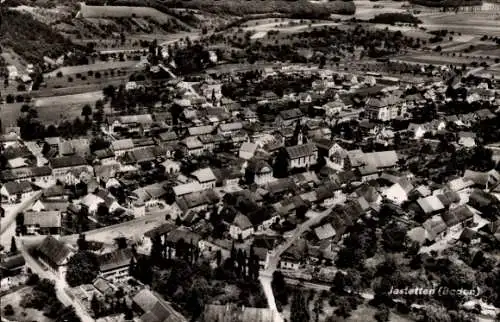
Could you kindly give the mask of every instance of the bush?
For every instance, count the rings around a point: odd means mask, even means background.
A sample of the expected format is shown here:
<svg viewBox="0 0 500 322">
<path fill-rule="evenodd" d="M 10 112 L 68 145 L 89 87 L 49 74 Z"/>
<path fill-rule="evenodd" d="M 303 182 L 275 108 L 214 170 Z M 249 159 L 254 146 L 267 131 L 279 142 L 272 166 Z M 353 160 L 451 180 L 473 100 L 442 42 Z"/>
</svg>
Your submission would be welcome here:
<svg viewBox="0 0 500 322">
<path fill-rule="evenodd" d="M 59 79 L 60 78 L 64 75 L 63 74 L 60 70 L 59 73 L 58 71 L 56 75 Z"/>
</svg>

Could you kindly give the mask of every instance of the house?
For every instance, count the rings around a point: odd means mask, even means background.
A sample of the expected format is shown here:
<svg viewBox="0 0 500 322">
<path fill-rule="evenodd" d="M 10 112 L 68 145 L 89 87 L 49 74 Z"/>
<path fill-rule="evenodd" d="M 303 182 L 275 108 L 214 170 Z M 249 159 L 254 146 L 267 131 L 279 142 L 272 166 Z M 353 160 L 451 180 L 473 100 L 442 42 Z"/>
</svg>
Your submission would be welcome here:
<svg viewBox="0 0 500 322">
<path fill-rule="evenodd" d="M 468 205 L 461 205 L 448 211 L 441 214 L 442 219 L 446 224 L 448 230 L 452 232 L 456 232 L 463 228 L 467 227 L 473 222 L 474 214 Z"/>
<path fill-rule="evenodd" d="M 305 261 L 307 255 L 308 249 L 307 241 L 303 239 L 299 239 L 293 243 L 289 248 L 285 250 L 280 258 L 280 262 L 279 265 L 280 269 L 287 270 L 292 270 L 297 271 L 300 267 Z"/>
<path fill-rule="evenodd" d="M 227 139 L 222 136 L 218 134 L 204 134 L 206 135 L 202 135 L 198 136 L 198 140 L 203 144 L 203 147 L 204 151 L 213 152 L 214 150 L 219 148 L 221 143 L 226 141 Z"/>
<path fill-rule="evenodd" d="M 64 156 L 75 155 L 85 156 L 90 154 L 90 143 L 88 139 L 84 138 L 79 138 L 81 139 L 60 140 L 58 145 L 59 151 L 59 156 Z"/>
<path fill-rule="evenodd" d="M 76 155 L 67 156 L 55 158 L 50 160 L 50 164 L 52 168 L 54 178 L 62 182 L 67 182 L 67 178 L 66 175 L 72 171 L 86 172 L 90 174 L 93 173 L 93 169 L 87 162 L 83 157 Z"/>
<path fill-rule="evenodd" d="M 292 168 L 306 168 L 316 164 L 318 157 L 318 151 L 317 146 L 313 143 L 307 143 L 303 144 L 289 147 L 286 148 L 287 155 L 289 162 L 289 166 Z"/>
<path fill-rule="evenodd" d="M 474 132 L 470 132 L 461 131 L 458 135 L 458 144 L 460 144 L 462 146 L 469 148 L 475 147 L 476 146 L 475 137 L 476 139 L 476 135 Z"/>
<path fill-rule="evenodd" d="M 277 322 L 282 320 L 278 315 L 280 314 L 268 308 L 260 308 L 240 307 L 235 304 L 217 305 L 219 304 L 210 304 L 205 306 L 204 311 L 201 318 L 201 322 L 273 322 Z"/>
<path fill-rule="evenodd" d="M 243 240 L 247 238 L 254 233 L 254 228 L 248 217 L 242 214 L 237 214 L 230 226 L 229 232 L 230 236 L 234 239 L 241 240 Z"/>
<path fill-rule="evenodd" d="M 257 160 L 254 166 L 254 170 L 255 174 L 254 181 L 257 185 L 264 185 L 274 180 L 272 167 L 265 161 L 263 160 Z"/>
<path fill-rule="evenodd" d="M 216 178 L 213 172 L 210 168 L 205 168 L 194 171 L 191 175 L 195 177 L 196 179 L 205 190 L 207 189 L 211 189 L 215 188 L 216 182 Z"/>
<path fill-rule="evenodd" d="M 154 121 L 151 114 L 144 114 L 140 115 L 130 115 L 116 116 L 108 117 L 107 122 L 109 127 L 108 131 L 112 133 L 118 133 L 124 131 L 129 134 L 137 133 L 138 134 L 143 134 L 149 132 L 150 128 Z"/>
<path fill-rule="evenodd" d="M 132 139 L 123 139 L 119 140 L 115 140 L 111 142 L 111 147 L 112 151 L 114 151 L 115 156 L 120 156 L 124 154 L 126 152 L 133 150 L 135 147 L 134 143 Z"/>
<path fill-rule="evenodd" d="M 243 124 L 240 122 L 233 122 L 231 123 L 224 123 L 219 125 L 218 129 L 218 133 L 223 136 L 225 137 L 229 136 L 233 133 L 237 132 L 243 129 Z"/>
<path fill-rule="evenodd" d="M 11 181 L 6 183 L 1 187 L 0 192 L 2 201 L 9 203 L 17 203 L 25 200 L 32 195 L 34 191 L 32 186 L 29 181 L 25 181 L 17 182 Z"/>
<path fill-rule="evenodd" d="M 375 167 L 379 171 L 396 168 L 398 165 L 399 158 L 395 150 L 389 151 L 382 151 L 367 153 L 363 154 L 364 163 Z"/>
<path fill-rule="evenodd" d="M 176 198 L 192 193 L 199 192 L 205 190 L 205 189 L 200 183 L 195 181 L 196 182 L 191 182 L 183 184 L 180 184 L 174 187 L 173 186 L 173 191 L 176 197 Z"/>
<path fill-rule="evenodd" d="M 408 195 L 410 191 L 411 191 L 413 187 L 412 186 L 409 190 L 404 187 L 399 183 L 395 183 L 383 192 L 383 196 L 392 202 L 397 205 L 401 205 L 404 202 L 408 200 Z"/>
<path fill-rule="evenodd" d="M 60 234 L 61 230 L 61 226 L 62 216 L 60 211 L 42 211 L 36 212 L 34 211 L 24 212 L 24 226 L 26 229 L 27 234 L 54 235 Z"/>
<path fill-rule="evenodd" d="M 138 321 L 145 322 L 187 322 L 188 320 L 179 313 L 173 309 L 171 305 L 154 292 L 148 289 L 143 289 L 132 298 L 133 308 L 141 314 Z"/>
<path fill-rule="evenodd" d="M 99 264 L 99 276 L 107 280 L 114 282 L 123 280 L 129 278 L 129 273 L 130 263 L 134 255 L 132 249 L 128 248 L 118 249 L 108 253 L 100 255 L 97 259 Z"/>
<path fill-rule="evenodd" d="M 43 166 L 39 167 L 26 167 L 15 169 L 10 169 L 0 172 L 0 180 L 3 182 L 13 181 L 17 182 L 24 181 L 30 181 L 34 184 L 43 187 L 49 186 L 55 183 L 52 174 L 52 169 L 47 166 Z"/>
<path fill-rule="evenodd" d="M 423 138 L 424 134 L 428 132 L 429 130 L 428 126 L 427 126 L 424 124 L 420 124 L 410 123 L 408 126 L 407 130 L 413 133 L 415 139 L 419 139 Z"/>
<path fill-rule="evenodd" d="M 446 234 L 447 230 L 447 226 L 442 217 L 438 215 L 434 215 L 434 216 L 426 220 L 422 225 L 426 232 L 426 239 L 432 242 L 436 242 L 442 239 Z"/>
<path fill-rule="evenodd" d="M 377 120 L 381 121 L 386 122 L 401 116 L 407 111 L 404 107 L 399 98 L 393 95 L 385 96 L 379 98 L 373 97 L 369 97 L 365 104 L 366 105 L 365 110 L 367 115 L 370 120 Z"/>
<path fill-rule="evenodd" d="M 63 242 L 57 239 L 51 235 L 48 235 L 42 242 L 38 247 L 36 251 L 39 260 L 45 267 L 53 272 L 60 278 L 64 279 L 66 272 L 67 268 L 66 266 L 70 257 L 74 254 L 73 250 Z"/>
<path fill-rule="evenodd" d="M 276 116 L 275 123 L 278 127 L 285 127 L 290 126 L 301 120 L 303 116 L 303 114 L 301 110 L 297 108 L 293 108 L 288 110 L 280 111 L 278 115 Z"/>
<path fill-rule="evenodd" d="M 188 137 L 181 141 L 181 144 L 185 146 L 187 150 L 188 155 L 193 156 L 199 156 L 203 154 L 204 148 L 204 146 L 200 140 L 196 137 Z"/>
<path fill-rule="evenodd" d="M 25 267 L 25 260 L 22 254 L 16 254 L 14 255 L 8 256 L 4 258 L 0 261 L 0 275 L 2 279 L 21 274 L 24 271 Z"/>
</svg>

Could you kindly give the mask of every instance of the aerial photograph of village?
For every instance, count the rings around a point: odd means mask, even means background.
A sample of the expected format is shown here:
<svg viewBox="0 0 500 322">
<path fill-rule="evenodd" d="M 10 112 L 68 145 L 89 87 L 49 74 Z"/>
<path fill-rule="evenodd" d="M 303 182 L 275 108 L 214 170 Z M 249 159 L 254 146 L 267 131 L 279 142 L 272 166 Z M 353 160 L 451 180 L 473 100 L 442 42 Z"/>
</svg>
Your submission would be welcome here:
<svg viewBox="0 0 500 322">
<path fill-rule="evenodd" d="M 5 322 L 461 322 L 500 322 L 500 0 L 86 0 L 0 0 L 0 321 Z"/>
</svg>

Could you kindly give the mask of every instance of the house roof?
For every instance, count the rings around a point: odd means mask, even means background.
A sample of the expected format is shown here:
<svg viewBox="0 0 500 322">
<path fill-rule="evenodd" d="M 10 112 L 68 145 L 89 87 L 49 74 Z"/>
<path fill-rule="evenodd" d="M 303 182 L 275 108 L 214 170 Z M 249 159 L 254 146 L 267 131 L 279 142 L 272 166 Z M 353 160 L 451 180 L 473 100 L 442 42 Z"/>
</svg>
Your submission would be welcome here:
<svg viewBox="0 0 500 322">
<path fill-rule="evenodd" d="M 16 182 L 12 181 L 4 184 L 3 186 L 8 193 L 10 195 L 14 195 L 22 193 L 26 193 L 31 191 L 34 189 L 29 181 L 24 181 Z"/>
<path fill-rule="evenodd" d="M 292 147 L 287 147 L 286 150 L 290 159 L 295 159 L 303 157 L 310 156 L 316 152 L 317 148 L 315 144 L 313 143 L 306 143 L 306 144 L 291 146 Z"/>
<path fill-rule="evenodd" d="M 174 192 L 176 196 L 180 196 L 191 193 L 198 192 L 203 190 L 203 187 L 197 182 L 189 182 L 189 183 L 177 185 L 178 186 L 173 187 Z"/>
<path fill-rule="evenodd" d="M 129 247 L 124 249 L 119 249 L 112 252 L 108 253 L 98 256 L 98 260 L 101 272 L 111 271 L 120 268 L 130 265 L 131 260 L 133 257 L 133 251 Z"/>
<path fill-rule="evenodd" d="M 219 129 L 224 132 L 241 130 L 243 128 L 243 124 L 240 122 L 233 122 L 231 123 L 224 123 L 219 125 Z"/>
<path fill-rule="evenodd" d="M 427 232 L 429 238 L 427 239 L 431 240 L 435 240 L 436 236 L 443 232 L 447 229 L 447 226 L 441 216 L 437 215 L 435 215 L 424 222 L 423 225 L 424 228 Z"/>
<path fill-rule="evenodd" d="M 157 295 L 148 289 L 143 289 L 133 297 L 132 301 L 145 313 L 140 318 L 141 321 L 146 322 L 185 322 L 187 321 L 181 314 L 177 312 L 171 307 L 169 303 L 161 299 L 161 297 Z"/>
<path fill-rule="evenodd" d="M 35 212 L 31 211 L 24 213 L 24 226 L 38 226 L 42 228 L 57 228 L 61 227 L 61 211 L 45 211 Z"/>
<path fill-rule="evenodd" d="M 134 143 L 132 139 L 122 139 L 120 140 L 116 140 L 111 142 L 111 146 L 113 150 L 114 151 L 118 151 L 132 149 L 134 148 Z"/>
<path fill-rule="evenodd" d="M 204 183 L 209 182 L 216 181 L 216 178 L 211 168 L 207 167 L 207 168 L 200 169 L 193 172 L 192 174 L 200 183 Z"/>
<path fill-rule="evenodd" d="M 196 136 L 209 134 L 213 132 L 214 130 L 214 126 L 210 125 L 204 125 L 206 126 L 190 127 L 188 130 L 189 135 L 192 136 Z"/>
<path fill-rule="evenodd" d="M 303 114 L 301 110 L 297 108 L 286 110 L 278 112 L 282 119 L 287 120 L 291 120 L 295 119 L 300 118 L 304 115 Z"/>
<path fill-rule="evenodd" d="M 319 240 L 322 240 L 334 237 L 336 234 L 336 232 L 332 225 L 329 223 L 326 224 L 315 228 L 314 231 Z"/>
<path fill-rule="evenodd" d="M 200 240 L 201 240 L 201 236 L 193 232 L 186 229 L 180 228 L 173 230 L 168 233 L 166 239 L 168 242 L 175 243 L 182 239 L 186 243 L 193 243 L 193 245 L 197 245 Z"/>
<path fill-rule="evenodd" d="M 52 159 L 51 158 L 50 163 L 53 169 L 71 167 L 81 166 L 87 164 L 86 160 L 82 157 L 78 155 L 73 155 L 71 156 L 65 156 L 57 158 Z"/>
<path fill-rule="evenodd" d="M 425 213 L 430 213 L 444 209 L 444 206 L 441 201 L 437 196 L 433 195 L 427 197 L 418 199 L 417 202 L 418 204 L 422 209 Z"/>
<path fill-rule="evenodd" d="M 15 268 L 21 267 L 25 265 L 25 260 L 22 254 L 17 254 L 15 255 L 9 256 L 3 259 L 0 263 L 0 268 L 2 268 L 8 270 L 17 269 Z"/>
<path fill-rule="evenodd" d="M 235 304 L 219 305 L 210 304 L 205 306 L 204 312 L 202 318 L 202 322 L 272 322 L 276 321 L 274 312 L 267 308 L 259 308 L 239 307 Z"/>
<path fill-rule="evenodd" d="M 51 261 L 54 265 L 62 265 L 66 259 L 70 256 L 72 252 L 68 246 L 64 243 L 58 240 L 51 235 L 48 235 L 42 242 L 38 247 L 38 251 Z"/>
<path fill-rule="evenodd" d="M 378 169 L 383 168 L 393 167 L 397 165 L 398 161 L 398 157 L 396 151 L 392 150 L 393 151 L 383 151 L 367 153 L 364 154 L 364 158 L 366 163 L 374 166 Z"/>
<path fill-rule="evenodd" d="M 232 225 L 233 225 L 241 229 L 241 230 L 245 230 L 253 227 L 248 217 L 242 214 L 237 214 L 233 221 Z"/>
<path fill-rule="evenodd" d="M 203 145 L 201 141 L 196 137 L 187 137 L 182 141 L 186 146 L 189 149 L 198 149 L 203 147 Z"/>
</svg>

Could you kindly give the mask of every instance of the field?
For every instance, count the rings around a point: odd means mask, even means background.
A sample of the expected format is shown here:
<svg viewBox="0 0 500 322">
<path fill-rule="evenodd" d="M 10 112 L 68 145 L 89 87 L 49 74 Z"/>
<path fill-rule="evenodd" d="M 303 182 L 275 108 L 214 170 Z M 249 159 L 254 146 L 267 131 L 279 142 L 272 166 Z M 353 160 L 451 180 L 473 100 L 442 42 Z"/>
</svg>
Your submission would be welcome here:
<svg viewBox="0 0 500 322">
<path fill-rule="evenodd" d="M 303 31 L 304 29 L 317 27 L 328 26 L 336 26 L 340 24 L 330 21 L 315 21 L 314 23 L 310 20 L 288 19 L 280 18 L 278 19 L 269 19 L 253 20 L 248 22 L 244 24 L 243 30 L 256 32 L 253 38 L 263 38 L 266 34 L 268 32 L 272 30 L 278 30 L 281 32 L 294 32 Z"/>
<path fill-rule="evenodd" d="M 102 91 L 96 91 L 78 94 L 55 96 L 34 99 L 34 106 L 38 113 L 38 118 L 42 123 L 51 124 L 56 124 L 62 120 L 66 119 L 71 121 L 75 118 L 80 116 L 83 105 L 88 104 L 93 106 L 98 99 L 102 99 L 103 97 Z M 0 105 L 0 118 L 2 121 L 2 127 L 16 126 L 17 120 L 21 115 L 21 107 L 24 103 L 15 103 L 13 104 L 4 104 Z"/>
<path fill-rule="evenodd" d="M 117 18 L 126 17 L 130 18 L 141 17 L 149 17 L 154 19 L 158 22 L 162 24 L 167 23 L 173 19 L 187 28 L 191 28 L 188 25 L 169 15 L 159 11 L 156 9 L 148 7 L 139 7 L 117 6 L 89 6 L 82 3 L 81 5 L 79 14 L 84 18 Z"/>
<path fill-rule="evenodd" d="M 97 71 L 101 71 L 115 69 L 125 69 L 134 68 L 139 62 L 137 61 L 129 60 L 127 61 L 101 62 L 85 65 L 72 66 L 62 67 L 44 75 L 45 78 L 50 78 L 57 77 L 57 75 L 60 71 L 64 76 L 69 75 L 73 75 L 78 73 L 85 74 L 90 71 L 96 72 Z"/>
<path fill-rule="evenodd" d="M 418 16 L 423 22 L 422 26 L 430 30 L 436 30 L 443 29 L 452 30 L 467 35 L 484 36 L 482 35 L 495 36 L 500 36 L 500 13 L 462 13 L 454 14 L 449 13 L 449 14 L 432 15 L 426 16 Z"/>
<path fill-rule="evenodd" d="M 31 292 L 33 287 L 25 287 L 14 292 L 1 297 L 1 301 L 2 315 L 2 319 L 20 322 L 30 322 L 34 321 L 41 322 L 52 322 L 53 320 L 43 315 L 43 312 L 35 309 L 27 308 L 23 308 L 19 305 L 23 295 Z M 7 317 L 3 313 L 3 308 L 10 303 L 14 310 L 14 315 Z"/>
</svg>

